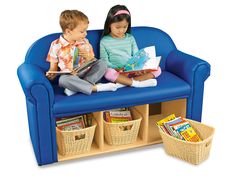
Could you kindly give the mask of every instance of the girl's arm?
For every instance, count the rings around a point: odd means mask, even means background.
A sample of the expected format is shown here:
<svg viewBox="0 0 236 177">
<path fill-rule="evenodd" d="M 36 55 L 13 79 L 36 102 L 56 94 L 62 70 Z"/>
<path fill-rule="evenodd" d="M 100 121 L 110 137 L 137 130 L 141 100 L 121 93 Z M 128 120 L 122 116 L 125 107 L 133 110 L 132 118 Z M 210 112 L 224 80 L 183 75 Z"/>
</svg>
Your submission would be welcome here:
<svg viewBox="0 0 236 177">
<path fill-rule="evenodd" d="M 116 66 L 112 64 L 109 60 L 108 52 L 107 51 L 104 45 L 100 43 L 100 59 L 104 60 L 107 64 L 109 68 L 116 68 Z"/>
<path fill-rule="evenodd" d="M 138 47 L 135 39 L 132 35 L 131 41 L 132 51 L 132 56 L 136 53 L 138 52 Z"/>
</svg>

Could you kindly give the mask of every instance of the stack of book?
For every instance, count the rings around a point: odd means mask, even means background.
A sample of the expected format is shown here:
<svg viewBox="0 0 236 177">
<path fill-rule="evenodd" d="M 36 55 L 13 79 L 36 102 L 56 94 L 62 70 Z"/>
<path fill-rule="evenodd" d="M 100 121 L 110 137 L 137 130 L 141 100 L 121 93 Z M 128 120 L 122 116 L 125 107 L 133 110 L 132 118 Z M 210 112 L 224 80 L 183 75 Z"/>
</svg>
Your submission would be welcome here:
<svg viewBox="0 0 236 177">
<path fill-rule="evenodd" d="M 116 109 L 108 110 L 104 112 L 104 119 L 106 122 L 113 123 L 117 123 L 130 121 L 132 120 L 131 111 L 126 108 L 119 108 L 121 109 Z"/>
<path fill-rule="evenodd" d="M 87 114 L 83 115 L 83 119 L 84 121 L 85 127 L 89 127 L 92 126 L 92 122 L 93 118 L 94 118 L 92 113 Z"/>
<path fill-rule="evenodd" d="M 92 122 L 93 116 L 92 114 L 86 114 L 84 115 L 80 115 L 73 117 L 58 118 L 56 121 L 56 124 L 57 128 L 63 131 L 67 131 L 78 130 L 88 127 L 92 126 Z"/>
<path fill-rule="evenodd" d="M 195 142 L 199 142 L 202 141 L 198 135 L 190 124 L 187 120 L 180 117 L 177 117 L 173 114 L 172 114 L 161 120 L 156 123 L 164 132 L 172 136 L 185 141 Z"/>
</svg>

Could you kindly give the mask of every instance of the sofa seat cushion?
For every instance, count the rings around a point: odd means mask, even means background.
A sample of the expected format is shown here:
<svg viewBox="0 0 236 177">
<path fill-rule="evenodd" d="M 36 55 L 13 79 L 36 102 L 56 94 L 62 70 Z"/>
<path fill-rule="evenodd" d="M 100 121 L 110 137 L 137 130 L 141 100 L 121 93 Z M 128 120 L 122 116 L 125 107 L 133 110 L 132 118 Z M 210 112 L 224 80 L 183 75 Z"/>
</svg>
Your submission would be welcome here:
<svg viewBox="0 0 236 177">
<path fill-rule="evenodd" d="M 61 117 L 70 115 L 79 114 L 98 111 L 115 108 L 123 107 L 127 107 L 137 105 L 160 102 L 188 97 L 190 93 L 190 88 L 189 84 L 180 78 L 173 74 L 164 70 L 161 75 L 157 79 L 158 83 L 156 87 L 139 88 L 127 87 L 121 88 L 114 92 L 104 92 L 92 93 L 91 95 L 87 95 L 80 93 L 76 94 L 72 96 L 67 96 L 63 93 L 63 89 L 62 89 L 57 86 L 54 88 L 55 92 L 55 98 L 53 108 L 54 115 L 57 117 Z"/>
</svg>

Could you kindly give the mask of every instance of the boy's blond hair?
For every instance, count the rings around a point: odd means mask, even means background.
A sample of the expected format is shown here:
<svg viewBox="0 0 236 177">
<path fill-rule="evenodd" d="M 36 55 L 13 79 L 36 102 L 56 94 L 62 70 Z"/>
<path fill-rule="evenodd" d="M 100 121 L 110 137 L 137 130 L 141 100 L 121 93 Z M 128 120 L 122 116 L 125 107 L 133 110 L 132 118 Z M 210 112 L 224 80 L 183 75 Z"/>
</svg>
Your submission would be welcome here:
<svg viewBox="0 0 236 177">
<path fill-rule="evenodd" d="M 66 10 L 62 12 L 60 16 L 60 25 L 63 32 L 64 33 L 66 29 L 68 29 L 72 30 L 77 27 L 77 25 L 81 22 L 89 23 L 88 17 L 83 13 L 81 11 L 75 10 Z"/>
</svg>

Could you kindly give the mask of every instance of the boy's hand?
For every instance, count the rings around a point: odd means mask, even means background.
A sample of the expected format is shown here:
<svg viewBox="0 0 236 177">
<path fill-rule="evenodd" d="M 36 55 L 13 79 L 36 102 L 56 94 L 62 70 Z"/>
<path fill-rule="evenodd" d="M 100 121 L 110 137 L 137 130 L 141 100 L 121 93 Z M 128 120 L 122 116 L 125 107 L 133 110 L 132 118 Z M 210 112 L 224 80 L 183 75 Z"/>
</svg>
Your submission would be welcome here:
<svg viewBox="0 0 236 177">
<path fill-rule="evenodd" d="M 56 62 L 50 62 L 50 69 L 49 69 L 47 73 L 46 71 L 46 77 L 50 80 L 54 80 L 56 78 L 57 74 L 55 73 L 50 73 L 50 71 L 57 71 L 58 69 L 58 63 Z"/>
<path fill-rule="evenodd" d="M 47 71 L 46 76 L 47 78 L 52 81 L 53 80 L 56 78 L 57 74 L 53 73 L 48 73 Z"/>
<path fill-rule="evenodd" d="M 88 48 L 90 46 L 84 47 L 86 46 L 82 46 L 80 47 L 79 48 L 79 56 L 83 57 L 86 61 L 90 61 L 91 60 L 95 57 L 94 56 L 91 52 L 90 50 L 92 49 Z"/>
<path fill-rule="evenodd" d="M 84 57 L 86 61 L 87 60 L 89 59 L 89 54 L 90 54 L 88 50 L 87 51 L 85 47 L 79 47 L 79 56 L 83 57 L 83 59 Z"/>
<path fill-rule="evenodd" d="M 73 70 L 72 70 L 70 74 L 74 75 L 74 76 L 78 74 L 76 69 L 75 69 Z"/>
</svg>

